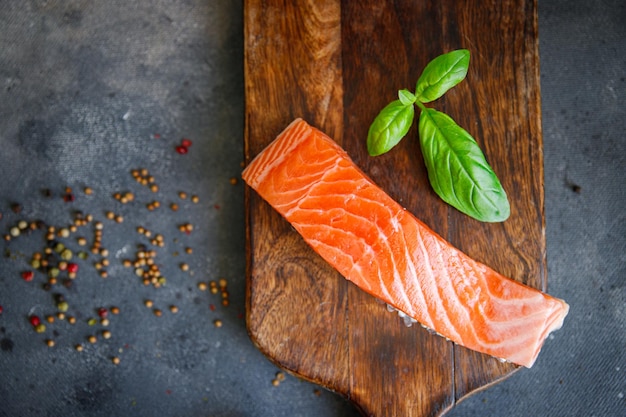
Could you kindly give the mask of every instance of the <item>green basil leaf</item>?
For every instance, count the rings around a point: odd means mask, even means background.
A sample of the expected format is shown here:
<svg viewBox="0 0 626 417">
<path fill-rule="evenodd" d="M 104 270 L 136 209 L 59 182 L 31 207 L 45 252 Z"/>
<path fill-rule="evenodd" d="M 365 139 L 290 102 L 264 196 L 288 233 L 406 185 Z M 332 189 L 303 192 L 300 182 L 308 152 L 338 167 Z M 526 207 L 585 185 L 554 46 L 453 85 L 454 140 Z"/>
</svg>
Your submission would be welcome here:
<svg viewBox="0 0 626 417">
<path fill-rule="evenodd" d="M 425 161 L 431 186 L 442 199 L 460 211 L 478 220 L 486 222 L 497 222 L 506 220 L 510 214 L 510 206 L 505 192 L 499 180 L 487 162 L 479 146 L 471 135 L 459 126 L 446 114 L 426 107 L 420 114 L 419 127 L 420 144 Z"/>
<path fill-rule="evenodd" d="M 367 148 L 370 155 L 375 156 L 380 155 L 387 152 L 395 146 L 406 134 L 412 125 L 414 117 L 414 108 L 413 104 L 405 105 L 399 100 L 395 100 L 382 109 L 373 122 L 368 132 L 367 143 Z"/>
<path fill-rule="evenodd" d="M 417 82 L 415 95 L 420 102 L 425 103 L 433 101 L 439 98 L 449 90 L 455 86 L 465 78 L 468 70 L 470 58 L 470 52 L 464 49 L 460 49 L 441 55 L 434 59 L 426 66 Z"/>
<path fill-rule="evenodd" d="M 399 99 L 403 105 L 410 105 L 414 104 L 416 100 L 416 96 L 408 90 L 407 89 L 403 89 L 398 91 L 398 95 Z"/>
</svg>

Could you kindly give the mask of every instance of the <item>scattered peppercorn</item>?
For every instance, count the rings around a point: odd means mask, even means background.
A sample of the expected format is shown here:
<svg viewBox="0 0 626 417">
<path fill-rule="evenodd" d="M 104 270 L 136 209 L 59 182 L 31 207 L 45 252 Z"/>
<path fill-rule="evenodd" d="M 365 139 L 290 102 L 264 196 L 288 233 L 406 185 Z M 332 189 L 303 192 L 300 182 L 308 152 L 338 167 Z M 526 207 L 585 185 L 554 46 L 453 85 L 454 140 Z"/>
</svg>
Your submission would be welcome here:
<svg viewBox="0 0 626 417">
<path fill-rule="evenodd" d="M 222 327 L 223 324 L 221 320 L 219 319 L 217 319 L 213 321 L 214 325 L 214 326 L 218 328 Z"/>
<path fill-rule="evenodd" d="M 67 261 L 71 260 L 73 256 L 73 252 L 69 249 L 65 249 L 60 253 L 61 258 Z"/>
<path fill-rule="evenodd" d="M 119 365 L 120 363 L 120 358 L 118 357 L 114 357 L 111 359 L 113 364 L 115 365 Z"/>
</svg>

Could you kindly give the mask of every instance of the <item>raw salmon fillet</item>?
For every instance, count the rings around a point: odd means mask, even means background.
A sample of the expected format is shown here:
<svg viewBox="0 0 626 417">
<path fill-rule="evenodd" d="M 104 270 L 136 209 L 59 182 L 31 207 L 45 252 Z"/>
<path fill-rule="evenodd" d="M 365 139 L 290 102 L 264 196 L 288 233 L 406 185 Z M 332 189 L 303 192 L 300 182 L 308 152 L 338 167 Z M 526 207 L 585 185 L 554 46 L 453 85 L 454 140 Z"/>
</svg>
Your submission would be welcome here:
<svg viewBox="0 0 626 417">
<path fill-rule="evenodd" d="M 532 366 L 547 335 L 561 326 L 569 308 L 565 302 L 503 276 L 485 265 L 474 260 L 450 244 L 392 199 L 357 167 L 344 150 L 325 134 L 300 119 L 296 119 L 246 167 L 242 175 L 247 184 L 289 221 L 311 247 L 346 278 L 362 289 L 457 344 L 527 367 Z"/>
</svg>

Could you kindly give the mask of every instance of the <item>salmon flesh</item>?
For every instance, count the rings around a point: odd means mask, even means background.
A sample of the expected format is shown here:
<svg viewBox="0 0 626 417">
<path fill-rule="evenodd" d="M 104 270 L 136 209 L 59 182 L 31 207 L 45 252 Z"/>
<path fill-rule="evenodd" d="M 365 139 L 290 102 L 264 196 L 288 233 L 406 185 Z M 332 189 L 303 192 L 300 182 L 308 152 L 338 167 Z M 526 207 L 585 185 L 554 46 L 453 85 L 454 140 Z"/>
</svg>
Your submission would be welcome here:
<svg viewBox="0 0 626 417">
<path fill-rule="evenodd" d="M 244 169 L 242 176 L 245 182 L 285 218 L 314 250 L 344 277 L 362 289 L 444 337 L 460 345 L 522 366 L 531 367 L 549 333 L 560 328 L 569 308 L 565 302 L 502 275 L 458 250 L 391 198 L 358 168 L 343 149 L 327 135 L 300 119 L 296 119 Z"/>
</svg>

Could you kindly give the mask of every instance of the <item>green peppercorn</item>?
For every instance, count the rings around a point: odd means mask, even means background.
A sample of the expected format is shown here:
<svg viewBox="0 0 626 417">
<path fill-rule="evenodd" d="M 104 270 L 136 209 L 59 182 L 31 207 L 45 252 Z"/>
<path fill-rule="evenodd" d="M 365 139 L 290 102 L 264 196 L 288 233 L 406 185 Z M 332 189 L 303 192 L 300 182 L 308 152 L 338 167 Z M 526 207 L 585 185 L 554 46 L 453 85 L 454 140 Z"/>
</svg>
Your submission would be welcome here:
<svg viewBox="0 0 626 417">
<path fill-rule="evenodd" d="M 58 311 L 63 312 L 63 313 L 68 311 L 69 307 L 69 304 L 66 302 L 68 301 L 61 301 L 57 303 L 57 307 Z"/>
<path fill-rule="evenodd" d="M 61 258 L 67 261 L 71 260 L 73 255 L 72 251 L 69 249 L 65 249 L 60 253 Z"/>
</svg>

